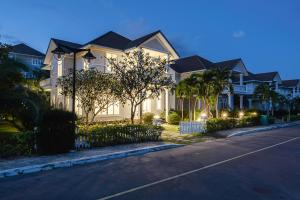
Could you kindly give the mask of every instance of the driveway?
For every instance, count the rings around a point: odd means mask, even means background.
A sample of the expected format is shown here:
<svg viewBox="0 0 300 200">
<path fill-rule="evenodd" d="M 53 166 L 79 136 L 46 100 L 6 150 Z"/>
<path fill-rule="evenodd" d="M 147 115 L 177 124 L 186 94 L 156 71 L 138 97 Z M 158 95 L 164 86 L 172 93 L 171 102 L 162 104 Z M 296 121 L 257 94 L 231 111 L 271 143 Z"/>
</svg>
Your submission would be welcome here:
<svg viewBox="0 0 300 200">
<path fill-rule="evenodd" d="M 0 199 L 244 199 L 300 199 L 300 125 L 290 128 L 285 128 L 248 135 L 210 141 L 143 155 L 79 166 L 71 168 L 64 168 L 38 173 L 0 179 Z"/>
</svg>

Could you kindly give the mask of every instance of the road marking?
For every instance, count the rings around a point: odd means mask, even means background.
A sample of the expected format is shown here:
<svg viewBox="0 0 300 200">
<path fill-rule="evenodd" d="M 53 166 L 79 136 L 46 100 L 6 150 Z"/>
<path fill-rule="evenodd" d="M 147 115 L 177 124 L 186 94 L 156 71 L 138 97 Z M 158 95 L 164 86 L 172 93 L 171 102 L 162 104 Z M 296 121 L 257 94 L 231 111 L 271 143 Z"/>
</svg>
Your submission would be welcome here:
<svg viewBox="0 0 300 200">
<path fill-rule="evenodd" d="M 241 158 L 269 149 L 270 149 L 283 144 L 299 139 L 300 137 L 296 137 L 270 146 L 266 147 L 253 151 L 247 153 L 228 159 L 211 164 L 194 170 L 189 171 L 173 176 L 163 179 L 150 183 L 143 185 L 121 192 L 107 196 L 103 197 L 97 200 L 105 200 L 120 196 L 136 191 L 146 188 L 165 182 L 172 180 L 194 173 L 210 168 L 216 166 L 235 160 Z"/>
</svg>

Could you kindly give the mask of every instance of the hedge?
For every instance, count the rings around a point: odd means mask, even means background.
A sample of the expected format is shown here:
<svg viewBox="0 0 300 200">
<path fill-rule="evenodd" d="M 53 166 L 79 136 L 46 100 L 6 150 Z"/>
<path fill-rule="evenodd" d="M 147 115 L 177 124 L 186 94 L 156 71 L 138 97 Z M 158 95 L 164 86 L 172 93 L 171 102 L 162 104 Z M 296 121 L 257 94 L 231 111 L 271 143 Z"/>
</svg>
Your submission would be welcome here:
<svg viewBox="0 0 300 200">
<path fill-rule="evenodd" d="M 33 132 L 29 131 L 27 132 L 14 133 L 0 134 L 0 158 L 4 158 L 16 156 L 30 155 L 34 153 L 35 153 L 35 135 Z"/>
<path fill-rule="evenodd" d="M 144 113 L 142 117 L 144 123 L 147 124 L 152 124 L 154 117 L 154 113 L 146 112 L 148 113 Z"/>
<path fill-rule="evenodd" d="M 98 147 L 115 145 L 122 144 L 134 143 L 152 141 L 158 141 L 161 135 L 162 131 L 162 127 L 150 125 L 111 125 L 109 126 L 104 126 L 100 127 L 100 126 L 96 127 L 81 129 L 77 135 L 77 138 L 81 139 L 89 143 L 93 147 Z"/>
<path fill-rule="evenodd" d="M 230 129 L 235 128 L 245 127 L 252 126 L 260 125 L 259 116 L 254 116 L 252 117 L 244 117 L 241 119 L 230 118 L 226 119 L 218 118 L 214 118 L 207 120 L 206 127 L 207 132 L 212 133 L 210 132 L 215 132 L 217 131 Z"/>
</svg>

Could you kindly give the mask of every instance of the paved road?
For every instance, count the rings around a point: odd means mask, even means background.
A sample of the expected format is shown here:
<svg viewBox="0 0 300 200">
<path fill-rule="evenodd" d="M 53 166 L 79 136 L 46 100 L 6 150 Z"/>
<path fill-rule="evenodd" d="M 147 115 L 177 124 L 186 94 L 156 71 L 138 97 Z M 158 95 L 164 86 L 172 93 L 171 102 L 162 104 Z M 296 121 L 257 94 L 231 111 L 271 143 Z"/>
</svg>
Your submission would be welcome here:
<svg viewBox="0 0 300 200">
<path fill-rule="evenodd" d="M 220 199 L 241 199 L 245 200 L 262 199 L 300 199 L 300 126 L 289 128 L 279 129 L 256 134 L 195 144 L 182 147 L 144 155 L 74 167 L 0 179 L 0 199 L 111 199 Z"/>
</svg>

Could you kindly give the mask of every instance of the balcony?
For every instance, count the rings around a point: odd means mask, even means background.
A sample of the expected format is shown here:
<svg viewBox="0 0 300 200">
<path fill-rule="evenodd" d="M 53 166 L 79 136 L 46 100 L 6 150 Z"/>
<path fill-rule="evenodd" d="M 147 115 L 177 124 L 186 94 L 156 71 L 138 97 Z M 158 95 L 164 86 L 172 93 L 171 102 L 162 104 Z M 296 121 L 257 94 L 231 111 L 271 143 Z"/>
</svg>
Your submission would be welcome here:
<svg viewBox="0 0 300 200">
<path fill-rule="evenodd" d="M 47 79 L 45 79 L 41 81 L 40 81 L 39 85 L 40 83 L 40 87 L 41 87 L 46 91 L 50 91 L 51 89 L 51 79 L 49 78 Z"/>
<path fill-rule="evenodd" d="M 236 94 L 241 94 L 248 95 L 246 94 L 250 95 L 254 93 L 255 88 L 253 86 L 249 85 L 242 85 L 234 84 L 232 85 L 233 87 L 233 93 Z M 228 93 L 228 90 L 226 90 L 222 93 Z"/>
</svg>

